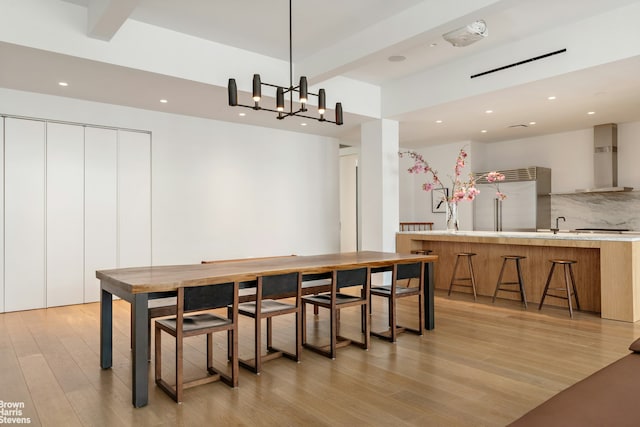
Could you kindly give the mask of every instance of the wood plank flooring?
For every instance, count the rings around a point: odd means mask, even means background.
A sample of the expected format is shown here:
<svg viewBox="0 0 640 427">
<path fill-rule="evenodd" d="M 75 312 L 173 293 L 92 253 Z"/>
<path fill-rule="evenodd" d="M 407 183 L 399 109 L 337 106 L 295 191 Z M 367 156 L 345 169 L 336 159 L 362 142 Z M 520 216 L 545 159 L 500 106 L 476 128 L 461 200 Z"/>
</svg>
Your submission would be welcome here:
<svg viewBox="0 0 640 427">
<path fill-rule="evenodd" d="M 504 426 L 563 389 L 625 355 L 629 344 L 640 335 L 640 325 L 603 320 L 593 313 L 578 312 L 572 321 L 566 309 L 545 306 L 540 313 L 532 303 L 527 311 L 514 301 L 500 300 L 492 305 L 489 298 L 473 303 L 469 294 L 436 295 L 436 329 L 420 337 L 409 333 L 401 334 L 396 345 L 374 338 L 369 352 L 353 347 L 339 349 L 336 361 L 305 350 L 301 364 L 284 358 L 267 362 L 260 376 L 240 369 L 240 386 L 234 390 L 219 382 L 186 390 L 184 404 L 177 405 L 153 384 L 153 361 L 150 365 L 150 405 L 136 410 L 130 404 L 129 305 L 124 301 L 114 301 L 114 364 L 112 370 L 99 369 L 99 305 L 91 304 L 0 314 L 0 401 L 25 403 L 21 416 L 31 418 L 31 425 L 56 426 L 198 426 L 202 425 L 291 426 Z M 204 340 L 188 339 L 185 351 L 185 378 L 198 377 L 205 371 Z M 293 316 L 275 320 L 275 345 L 292 345 Z M 307 322 L 309 338 L 324 340 L 328 321 L 324 312 L 315 320 L 310 309 Z M 252 350 L 251 320 L 241 319 L 240 344 L 241 356 L 249 358 Z M 357 311 L 344 310 L 341 317 L 343 334 L 358 334 Z M 406 299 L 400 302 L 399 315 L 404 323 L 416 324 L 415 301 Z M 167 335 L 163 339 L 163 367 L 167 376 L 172 375 L 173 344 Z M 387 314 L 379 299 L 374 300 L 373 330 L 382 330 Z M 223 335 L 214 342 L 217 364 L 224 365 L 226 344 Z"/>
</svg>

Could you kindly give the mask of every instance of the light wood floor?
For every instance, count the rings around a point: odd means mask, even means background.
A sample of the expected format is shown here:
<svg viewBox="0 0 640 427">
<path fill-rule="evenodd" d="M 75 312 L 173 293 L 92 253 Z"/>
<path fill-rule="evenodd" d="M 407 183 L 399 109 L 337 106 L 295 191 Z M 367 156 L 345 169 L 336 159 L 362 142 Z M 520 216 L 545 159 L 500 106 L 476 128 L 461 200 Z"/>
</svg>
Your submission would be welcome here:
<svg viewBox="0 0 640 427">
<path fill-rule="evenodd" d="M 421 336 L 402 334 L 395 345 L 373 338 L 369 352 L 353 347 L 340 349 L 335 361 L 305 350 L 302 363 L 281 359 L 267 362 L 260 377 L 241 369 L 240 386 L 234 390 L 219 382 L 186 390 L 184 403 L 178 406 L 151 382 L 149 406 L 134 410 L 130 402 L 129 305 L 121 301 L 114 302 L 114 367 L 104 371 L 99 368 L 99 305 L 91 304 L 0 314 L 0 400 L 7 402 L 24 402 L 23 416 L 31 418 L 32 425 L 69 426 L 138 426 L 208 425 L 287 426 L 399 426 L 406 425 L 435 426 L 502 426 L 517 418 L 556 393 L 628 353 L 627 347 L 640 333 L 640 325 L 603 320 L 591 313 L 580 313 L 571 321 L 566 310 L 546 307 L 540 312 L 532 305 L 527 312 L 514 301 L 499 301 L 493 306 L 487 298 L 473 303 L 468 295 L 457 294 L 450 298 L 440 293 L 436 298 L 436 329 Z M 186 351 L 185 377 L 198 376 L 204 363 L 203 340 L 191 339 Z M 246 357 L 250 352 L 251 322 L 244 318 L 241 324 L 241 354 Z M 280 331 L 278 340 L 287 345 L 293 321 L 283 318 L 274 326 Z M 341 317 L 345 333 L 357 332 L 354 322 L 356 315 L 345 312 Z M 171 339 L 162 340 L 167 371 L 170 375 L 172 354 Z M 321 315 L 319 323 L 309 317 L 309 333 L 323 332 L 326 316 Z M 407 301 L 401 305 L 401 317 L 412 323 L 413 302 Z M 215 344 L 219 361 L 223 361 L 225 343 L 223 337 Z M 384 317 L 377 315 L 373 323 L 378 330 Z M 379 313 L 383 306 L 377 300 L 373 308 Z"/>
</svg>

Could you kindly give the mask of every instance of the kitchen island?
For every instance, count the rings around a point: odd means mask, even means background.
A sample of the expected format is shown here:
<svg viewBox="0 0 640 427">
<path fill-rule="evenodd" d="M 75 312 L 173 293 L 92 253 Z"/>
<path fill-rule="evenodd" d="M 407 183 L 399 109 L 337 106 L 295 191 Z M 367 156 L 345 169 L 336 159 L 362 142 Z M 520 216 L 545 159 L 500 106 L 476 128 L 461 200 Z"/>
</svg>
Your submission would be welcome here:
<svg viewBox="0 0 640 427">
<path fill-rule="evenodd" d="M 521 263 L 528 302 L 539 303 L 550 267 L 549 260 L 555 258 L 573 259 L 579 261 L 574 267 L 577 291 L 582 311 L 600 312 L 602 318 L 631 322 L 640 321 L 640 234 L 607 234 L 562 232 L 555 234 L 548 232 L 500 232 L 466 231 L 451 232 L 439 231 L 399 232 L 396 237 L 396 251 L 402 253 L 423 249 L 429 249 L 439 256 L 440 261 L 435 271 L 435 289 L 448 289 L 455 260 L 455 254 L 459 252 L 475 252 L 474 262 L 478 295 L 492 296 L 502 263 L 501 255 L 522 255 L 528 258 Z M 550 304 L 566 306 L 566 301 L 550 298 L 545 300 L 545 305 Z M 502 298 L 517 298 L 516 294 L 502 292 L 498 295 Z M 553 283 L 559 283 L 561 274 L 556 272 Z M 516 274 L 509 269 L 505 274 Z"/>
</svg>

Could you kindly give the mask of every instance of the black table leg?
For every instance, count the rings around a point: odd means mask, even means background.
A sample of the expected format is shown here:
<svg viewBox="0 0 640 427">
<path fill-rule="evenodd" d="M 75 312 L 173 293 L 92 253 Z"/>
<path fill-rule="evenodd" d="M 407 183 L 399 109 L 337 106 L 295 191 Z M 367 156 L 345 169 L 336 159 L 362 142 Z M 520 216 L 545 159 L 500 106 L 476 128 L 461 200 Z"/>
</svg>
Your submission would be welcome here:
<svg viewBox="0 0 640 427">
<path fill-rule="evenodd" d="M 148 401 L 148 383 L 149 379 L 148 374 L 148 346 L 149 332 L 147 323 L 148 311 L 148 294 L 135 294 L 131 305 L 133 324 L 133 356 L 132 387 L 132 402 L 134 407 L 141 407 L 147 405 Z"/>
<path fill-rule="evenodd" d="M 425 322 L 425 329 L 429 330 L 433 330 L 435 326 L 434 307 L 434 291 L 435 285 L 434 270 L 434 266 L 432 262 L 425 262 L 424 281 L 425 279 L 424 288 L 424 300 Z"/>
<path fill-rule="evenodd" d="M 112 364 L 112 294 L 102 288 L 101 292 L 100 319 L 100 352 L 101 368 L 106 369 L 111 368 Z"/>
</svg>

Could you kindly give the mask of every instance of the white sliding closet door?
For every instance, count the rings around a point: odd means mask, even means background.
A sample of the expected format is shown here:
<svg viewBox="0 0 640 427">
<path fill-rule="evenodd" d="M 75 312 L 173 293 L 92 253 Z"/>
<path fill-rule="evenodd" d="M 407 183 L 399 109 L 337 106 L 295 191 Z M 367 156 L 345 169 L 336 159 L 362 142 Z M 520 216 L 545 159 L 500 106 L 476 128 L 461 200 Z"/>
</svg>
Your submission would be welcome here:
<svg viewBox="0 0 640 427">
<path fill-rule="evenodd" d="M 46 225 L 46 273 L 47 307 L 83 303 L 84 297 L 84 127 L 77 125 L 48 123 L 47 127 L 46 170 L 47 181 L 46 196 L 47 216 Z"/>
<path fill-rule="evenodd" d="M 0 189 L 4 189 L 4 118 L 0 116 Z M 5 312 L 4 283 L 4 245 L 0 244 L 0 313 Z M 0 237 L 0 242 L 4 242 L 4 227 L 1 225 L 4 224 L 4 197 L 0 197 Z"/>
<path fill-rule="evenodd" d="M 41 121 L 7 118 L 5 122 L 5 304 L 5 311 L 12 311 L 45 307 L 45 123 Z"/>
<path fill-rule="evenodd" d="M 104 129 L 87 127 L 85 131 L 85 254 L 84 277 L 84 302 L 91 302 L 98 301 L 100 296 L 100 284 L 95 274 L 96 270 L 117 268 L 117 131 L 113 129 Z"/>
<path fill-rule="evenodd" d="M 151 135 L 146 133 L 118 130 L 118 256 L 118 268 L 144 266 L 151 265 Z"/>
</svg>

